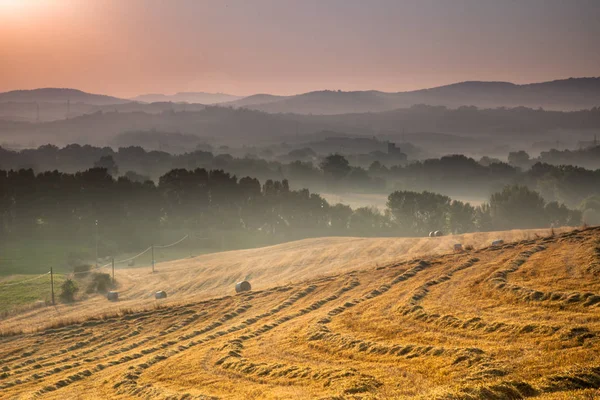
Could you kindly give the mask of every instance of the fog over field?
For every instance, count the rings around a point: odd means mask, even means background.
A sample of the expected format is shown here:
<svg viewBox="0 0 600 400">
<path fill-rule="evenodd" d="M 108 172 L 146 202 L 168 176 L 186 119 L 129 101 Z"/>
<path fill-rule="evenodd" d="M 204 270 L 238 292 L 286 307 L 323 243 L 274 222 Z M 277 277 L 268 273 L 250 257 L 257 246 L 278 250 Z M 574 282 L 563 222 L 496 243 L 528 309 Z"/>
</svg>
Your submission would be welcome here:
<svg viewBox="0 0 600 400">
<path fill-rule="evenodd" d="M 600 397 L 600 133 L 600 4 L 593 1 L 417 0 L 332 1 L 216 0 L 0 0 L 0 399 L 437 399 L 441 400 L 592 399 Z"/>
</svg>

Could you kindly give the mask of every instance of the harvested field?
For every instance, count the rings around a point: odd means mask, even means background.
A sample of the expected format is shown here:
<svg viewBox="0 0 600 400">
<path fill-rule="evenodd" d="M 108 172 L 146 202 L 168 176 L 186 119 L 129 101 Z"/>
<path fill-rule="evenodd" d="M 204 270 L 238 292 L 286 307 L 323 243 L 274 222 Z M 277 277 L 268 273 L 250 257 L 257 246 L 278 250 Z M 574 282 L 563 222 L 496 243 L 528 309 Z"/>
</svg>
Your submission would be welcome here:
<svg viewBox="0 0 600 400">
<path fill-rule="evenodd" d="M 600 274 L 598 270 L 600 228 L 588 228 L 545 237 L 528 232 L 477 234 L 454 237 L 411 239 L 366 239 L 336 238 L 307 240 L 269 248 L 223 253 L 158 265 L 158 273 L 139 278 L 141 269 L 120 270 L 123 301 L 113 305 L 98 297 L 67 308 L 34 310 L 0 321 L 0 393 L 2 398 L 77 398 L 118 399 L 137 398 L 192 399 L 333 398 L 512 399 L 532 397 L 544 399 L 595 398 L 600 387 Z M 234 283 L 245 278 L 252 282 L 253 291 L 234 294 Z M 452 254 L 451 245 L 456 242 L 475 245 L 474 251 Z M 161 282 L 170 298 L 157 303 L 152 296 Z M 482 247 L 498 237 L 506 244 L 494 248 Z"/>
</svg>

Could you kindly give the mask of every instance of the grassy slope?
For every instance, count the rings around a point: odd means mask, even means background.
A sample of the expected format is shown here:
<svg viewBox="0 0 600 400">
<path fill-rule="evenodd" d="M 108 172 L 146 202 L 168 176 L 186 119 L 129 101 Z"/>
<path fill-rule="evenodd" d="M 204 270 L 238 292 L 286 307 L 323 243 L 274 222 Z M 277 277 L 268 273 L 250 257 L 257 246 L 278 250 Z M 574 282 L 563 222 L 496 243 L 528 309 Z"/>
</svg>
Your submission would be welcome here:
<svg viewBox="0 0 600 400">
<path fill-rule="evenodd" d="M 26 309 L 37 301 L 42 301 L 47 304 L 51 304 L 51 282 L 49 274 L 34 280 L 30 280 L 32 276 L 24 275 L 16 275 L 0 281 L 0 316 L 10 311 L 23 307 Z M 65 279 L 65 275 L 55 274 L 54 278 L 56 302 L 61 289 L 59 289 Z"/>
</svg>

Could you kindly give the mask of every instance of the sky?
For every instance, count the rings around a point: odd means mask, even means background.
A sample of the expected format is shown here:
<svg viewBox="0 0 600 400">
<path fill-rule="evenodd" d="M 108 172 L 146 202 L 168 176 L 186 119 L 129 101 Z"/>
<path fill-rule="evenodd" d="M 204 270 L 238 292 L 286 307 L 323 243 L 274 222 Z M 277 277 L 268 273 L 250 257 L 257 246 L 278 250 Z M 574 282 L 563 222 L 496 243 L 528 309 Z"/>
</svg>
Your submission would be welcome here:
<svg viewBox="0 0 600 400">
<path fill-rule="evenodd" d="M 595 0 L 183 0 L 0 0 L 0 91 L 46 87 L 69 87 L 91 92 L 126 97 L 149 93 L 172 93 L 186 91 L 222 92 L 239 95 L 259 93 L 292 94 L 318 90 L 378 90 L 393 92 L 419 89 L 469 80 L 503 81 L 526 83 L 573 77 L 600 76 L 600 1 Z"/>
</svg>

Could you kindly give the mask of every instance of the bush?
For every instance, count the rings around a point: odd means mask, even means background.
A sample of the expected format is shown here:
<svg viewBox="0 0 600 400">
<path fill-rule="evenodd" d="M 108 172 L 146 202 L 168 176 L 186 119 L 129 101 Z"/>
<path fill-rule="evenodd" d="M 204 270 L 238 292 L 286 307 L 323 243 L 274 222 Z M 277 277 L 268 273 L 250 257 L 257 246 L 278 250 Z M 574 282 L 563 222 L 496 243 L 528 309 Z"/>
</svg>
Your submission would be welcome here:
<svg viewBox="0 0 600 400">
<path fill-rule="evenodd" d="M 59 296 L 62 301 L 69 303 L 75 301 L 75 296 L 79 289 L 75 281 L 71 279 L 66 279 L 61 286 L 61 292 Z"/>
</svg>

